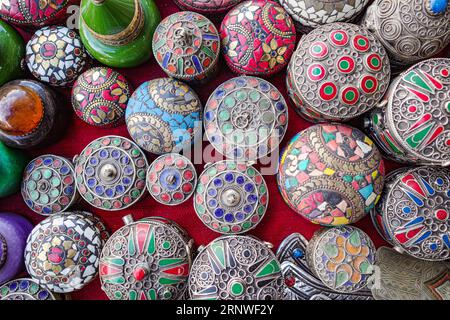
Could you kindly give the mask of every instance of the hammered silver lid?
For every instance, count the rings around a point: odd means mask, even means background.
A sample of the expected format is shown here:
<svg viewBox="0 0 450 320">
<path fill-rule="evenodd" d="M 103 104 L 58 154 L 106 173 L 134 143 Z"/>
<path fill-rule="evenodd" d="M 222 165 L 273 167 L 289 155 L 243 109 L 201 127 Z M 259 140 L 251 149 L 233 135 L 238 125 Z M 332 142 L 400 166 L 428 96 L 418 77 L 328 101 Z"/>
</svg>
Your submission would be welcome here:
<svg viewBox="0 0 450 320">
<path fill-rule="evenodd" d="M 284 285 L 279 263 L 273 252 L 268 248 L 267 244 L 254 237 L 246 236 L 223 236 L 214 240 L 201 250 L 193 263 L 189 278 L 189 289 L 190 297 L 195 300 L 282 300 Z"/>
<path fill-rule="evenodd" d="M 310 121 L 346 121 L 358 116 L 374 107 L 383 96 L 389 86 L 390 76 L 390 68 L 389 59 L 385 50 L 382 45 L 366 28 L 347 23 L 333 23 L 321 26 L 310 33 L 302 37 L 288 67 L 287 76 L 288 93 L 295 104 L 299 113 Z"/>
</svg>

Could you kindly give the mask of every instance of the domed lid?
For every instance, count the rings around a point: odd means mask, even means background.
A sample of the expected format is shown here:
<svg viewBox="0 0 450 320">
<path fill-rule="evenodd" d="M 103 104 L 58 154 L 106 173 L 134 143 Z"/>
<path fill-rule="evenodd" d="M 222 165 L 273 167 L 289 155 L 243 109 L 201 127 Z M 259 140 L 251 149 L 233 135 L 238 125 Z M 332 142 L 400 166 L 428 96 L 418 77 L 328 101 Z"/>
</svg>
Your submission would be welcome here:
<svg viewBox="0 0 450 320">
<path fill-rule="evenodd" d="M 283 138 L 287 128 L 288 118 L 287 104 L 282 95 L 277 88 L 267 81 L 259 78 L 243 76 L 231 79 L 220 85 L 211 95 L 205 107 L 205 117 L 204 121 L 207 138 L 216 149 L 230 159 L 234 159 L 238 161 L 252 161 L 265 156 L 277 148 Z"/>
<path fill-rule="evenodd" d="M 335 291 L 346 293 L 358 291 L 366 287 L 373 270 L 371 269 L 375 262 L 375 257 L 376 249 L 369 236 L 361 230 L 357 228 L 349 226 L 342 226 L 340 227 L 323 229 L 315 233 L 308 245 L 306 254 L 308 263 L 315 274 L 326 286 Z"/>
<path fill-rule="evenodd" d="M 75 171 L 78 190 L 80 194 L 87 202 L 95 207 L 105 210 L 112 211 L 120 210 L 129 207 L 138 201 L 145 192 L 145 185 L 146 173 L 148 165 L 145 155 L 137 145 L 128 139 L 118 136 L 105 136 L 92 141 L 79 155 L 75 157 Z"/>
<path fill-rule="evenodd" d="M 193 254 L 192 250 L 193 242 L 188 236 L 185 231 L 173 222 L 164 218 L 154 217 L 147 218 L 134 222 L 131 216 L 127 216 L 123 218 L 127 224 L 114 233 L 108 241 L 102 251 L 100 262 L 99 272 L 103 290 L 111 300 L 154 300 L 167 299 L 174 300 L 183 299 L 186 287 Z"/>
<path fill-rule="evenodd" d="M 36 158 L 29 163 L 25 169 L 22 182 L 22 195 L 25 202 L 32 211 L 44 215 L 49 215 L 62 212 L 69 208 L 77 198 L 75 177 L 73 164 L 65 158 L 53 155 L 44 155 Z"/>
<path fill-rule="evenodd" d="M 390 183 L 386 192 L 382 220 L 387 232 L 390 236 L 394 245 L 398 246 L 399 250 L 420 259 L 434 261 L 441 261 L 450 259 L 450 204 L 449 200 L 450 194 L 450 170 L 440 167 L 432 167 L 428 166 L 412 168 L 397 175 L 395 181 Z"/>
<path fill-rule="evenodd" d="M 119 45 L 126 42 L 127 43 L 133 40 L 138 36 L 145 24 L 144 10 L 142 5 L 141 0 L 82 0 L 81 5 L 81 9 L 80 23 L 87 27 L 92 35 L 100 41 L 110 45 Z"/>
<path fill-rule="evenodd" d="M 446 58 L 426 60 L 415 65 L 401 74 L 391 86 L 386 115 L 387 121 L 386 125 L 397 142 L 424 164 L 433 164 L 446 166 L 450 164 L 450 59 Z"/>
<path fill-rule="evenodd" d="M 190 297 L 195 300 L 282 300 L 284 285 L 279 262 L 267 244 L 256 238 L 248 236 L 222 236 L 212 241 L 200 251 L 193 263 L 189 279 L 189 289 Z"/>
<path fill-rule="evenodd" d="M 200 176 L 194 197 L 194 207 L 197 215 L 205 225 L 213 231 L 225 234 L 237 234 L 246 232 L 256 227 L 264 216 L 268 205 L 268 192 L 266 183 L 263 177 L 254 167 L 232 161 L 222 161 L 207 165 L 204 171 Z"/>
<path fill-rule="evenodd" d="M 44 287 L 39 284 L 36 280 L 29 278 L 19 278 L 11 281 L 0 286 L 0 300 L 41 300 L 39 301 L 48 300 L 54 300 L 56 299 L 55 295 Z"/>
<path fill-rule="evenodd" d="M 328 226 L 333 226 L 353 223 L 359 220 L 369 213 L 380 198 L 384 182 L 384 164 L 380 153 L 373 142 L 364 133 L 357 129 L 349 126 L 337 124 L 323 124 L 310 127 L 297 134 L 286 147 L 280 159 L 278 174 L 278 183 L 279 189 L 285 201 L 293 210 L 312 222 Z"/>
<path fill-rule="evenodd" d="M 197 181 L 197 176 L 195 168 L 189 159 L 181 155 L 174 153 L 159 156 L 149 167 L 147 174 L 147 188 L 152 197 L 159 202 L 166 205 L 176 205 L 187 201 L 193 193 L 195 189 Z"/>
<path fill-rule="evenodd" d="M 27 245 L 25 251 L 25 263 L 28 272 L 33 279 L 50 290 L 59 293 L 66 293 L 81 289 L 95 277 L 97 273 L 102 243 L 100 231 L 91 220 L 79 214 L 73 213 L 71 214 L 65 213 L 53 215 L 39 223 L 33 230 L 28 238 Z"/>
</svg>

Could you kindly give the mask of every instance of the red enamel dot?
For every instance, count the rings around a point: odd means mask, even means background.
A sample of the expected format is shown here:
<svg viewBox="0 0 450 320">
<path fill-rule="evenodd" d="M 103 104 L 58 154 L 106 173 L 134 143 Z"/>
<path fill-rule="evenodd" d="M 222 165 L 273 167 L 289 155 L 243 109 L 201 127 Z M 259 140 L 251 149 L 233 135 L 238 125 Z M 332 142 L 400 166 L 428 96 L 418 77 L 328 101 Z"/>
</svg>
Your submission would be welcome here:
<svg viewBox="0 0 450 320">
<path fill-rule="evenodd" d="M 352 72 L 355 68 L 355 63 L 354 59 L 349 56 L 343 56 L 345 57 L 341 57 L 337 62 L 337 67 L 340 72 L 343 73 L 347 74 Z"/>
<path fill-rule="evenodd" d="M 189 180 L 191 180 L 192 179 L 194 175 L 192 171 L 191 170 L 187 170 L 183 172 L 183 175 L 184 179 Z"/>
<path fill-rule="evenodd" d="M 341 93 L 341 98 L 342 102 L 348 105 L 353 105 L 358 101 L 359 97 L 359 93 L 356 87 L 347 87 L 343 89 Z"/>
<path fill-rule="evenodd" d="M 443 210 L 444 209 L 441 209 L 437 210 L 435 214 L 437 219 L 438 219 L 442 221 L 444 221 L 448 219 L 448 215 L 447 211 Z"/>
<path fill-rule="evenodd" d="M 379 55 L 374 53 L 369 55 L 368 55 L 366 59 L 366 66 L 372 71 L 377 71 L 381 70 L 382 66 L 382 61 Z"/>
<path fill-rule="evenodd" d="M 285 283 L 287 287 L 291 287 L 295 285 L 296 281 L 294 277 L 292 276 L 287 276 L 285 279 Z"/>
<path fill-rule="evenodd" d="M 309 50 L 309 54 L 314 58 L 321 59 L 325 58 L 328 54 L 328 48 L 326 44 L 324 42 L 320 41 L 314 41 L 310 46 Z"/>
<path fill-rule="evenodd" d="M 441 74 L 443 77 L 448 77 L 450 73 L 450 71 L 447 69 L 442 69 Z"/>
<path fill-rule="evenodd" d="M 348 36 L 347 32 L 346 32 L 342 30 L 337 30 L 330 33 L 330 41 L 335 45 L 339 46 L 343 46 L 347 44 L 349 39 Z"/>
<path fill-rule="evenodd" d="M 357 50 L 361 52 L 366 52 L 369 48 L 369 41 L 367 37 L 360 35 L 356 35 L 353 39 L 353 47 Z"/>
<path fill-rule="evenodd" d="M 322 65 L 318 63 L 314 63 L 309 66 L 307 71 L 308 77 L 311 81 L 319 81 L 323 79 L 325 77 L 326 73 L 325 69 Z"/>
<path fill-rule="evenodd" d="M 163 202 L 169 202 L 171 200 L 170 196 L 166 193 L 162 193 L 160 197 Z"/>
<path fill-rule="evenodd" d="M 173 198 L 176 200 L 181 200 L 185 197 L 184 196 L 181 192 L 176 192 L 173 194 Z"/>
<path fill-rule="evenodd" d="M 188 183 L 185 183 L 184 185 L 183 183 L 182 190 L 184 193 L 189 193 L 191 192 L 193 188 L 192 184 Z"/>
<path fill-rule="evenodd" d="M 363 76 L 360 83 L 360 86 L 364 93 L 369 94 L 371 94 L 375 92 L 378 88 L 378 81 L 375 77 L 368 75 L 364 76 Z"/>
<path fill-rule="evenodd" d="M 319 94 L 322 100 L 329 101 L 335 98 L 337 94 L 337 88 L 335 84 L 331 82 L 327 82 L 322 84 L 319 90 Z"/>
<path fill-rule="evenodd" d="M 411 106 L 409 106 L 408 109 L 409 112 L 414 113 L 417 111 L 417 107 L 413 105 Z"/>
<path fill-rule="evenodd" d="M 133 276 L 135 277 L 136 281 L 142 281 L 146 276 L 146 271 L 141 267 L 137 267 L 133 272 Z"/>
</svg>

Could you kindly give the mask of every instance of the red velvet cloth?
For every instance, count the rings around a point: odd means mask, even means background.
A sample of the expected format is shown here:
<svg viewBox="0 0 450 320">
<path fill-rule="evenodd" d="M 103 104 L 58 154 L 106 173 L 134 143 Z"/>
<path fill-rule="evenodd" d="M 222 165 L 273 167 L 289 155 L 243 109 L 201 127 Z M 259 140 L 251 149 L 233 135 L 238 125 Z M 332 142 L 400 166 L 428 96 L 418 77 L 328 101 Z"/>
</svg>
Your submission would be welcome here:
<svg viewBox="0 0 450 320">
<path fill-rule="evenodd" d="M 135 220 L 150 216 L 162 216 L 181 224 L 194 239 L 197 246 L 204 245 L 221 235 L 211 231 L 199 220 L 194 211 L 192 198 L 183 204 L 173 207 L 161 205 L 146 193 L 140 201 L 129 209 L 117 212 L 110 212 L 94 209 L 82 201 L 75 207 L 92 212 L 102 217 L 110 229 L 114 231 L 123 225 L 121 218 L 128 214 L 133 214 Z M 291 210 L 283 200 L 277 189 L 276 176 L 265 176 L 269 191 L 269 201 L 267 213 L 261 223 L 249 233 L 273 244 L 275 251 L 283 239 L 291 233 L 298 232 L 309 238 L 320 227 L 310 223 Z M 69 126 L 56 143 L 47 147 L 29 151 L 30 158 L 49 153 L 66 157 L 70 159 L 83 150 L 86 145 L 94 139 L 107 135 L 119 135 L 130 138 L 126 126 L 122 125 L 113 129 L 103 129 L 90 126 L 79 119 L 72 110 L 70 99 L 70 89 L 55 89 L 62 95 L 64 108 L 68 108 L 71 113 L 71 120 Z M 282 143 L 283 147 L 295 134 L 311 125 L 299 117 L 294 111 L 292 102 L 288 100 L 285 82 L 285 70 L 274 77 L 269 79 L 283 94 L 289 105 L 289 119 L 288 130 Z M 148 62 L 136 68 L 117 70 L 129 79 L 135 89 L 144 82 L 153 79 L 166 76 L 152 56 Z M 19 192 L 11 197 L 0 199 L 0 212 L 13 212 L 26 216 L 35 224 L 45 218 L 29 210 Z M 222 59 L 221 69 L 217 77 L 208 83 L 195 89 L 204 104 L 214 89 L 224 81 L 235 76 L 225 65 Z M 100 287 L 100 282 L 97 277 L 93 282 L 80 291 L 71 294 L 71 299 L 108 299 Z M 374 228 L 368 216 L 361 221 L 355 224 L 369 234 L 377 247 L 385 244 Z M 180 9 L 171 1 L 163 0 L 155 0 L 164 18 Z M 386 161 L 388 172 L 399 165 Z M 29 40 L 30 34 L 21 31 L 25 39 Z M 202 172 L 203 165 L 197 165 L 198 175 Z M 149 154 L 147 160 L 152 161 L 155 157 Z M 209 142 L 203 142 L 204 148 Z"/>
</svg>

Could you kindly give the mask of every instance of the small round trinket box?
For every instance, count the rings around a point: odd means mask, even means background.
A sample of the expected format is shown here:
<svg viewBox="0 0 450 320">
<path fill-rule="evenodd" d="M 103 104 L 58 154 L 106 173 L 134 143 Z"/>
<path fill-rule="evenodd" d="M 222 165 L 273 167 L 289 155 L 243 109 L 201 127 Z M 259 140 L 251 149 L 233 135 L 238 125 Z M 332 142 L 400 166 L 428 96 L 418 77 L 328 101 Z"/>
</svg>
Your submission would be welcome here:
<svg viewBox="0 0 450 320">
<path fill-rule="evenodd" d="M 78 2 L 74 0 L 52 0 L 50 1 L 46 0 L 42 1 L 34 0 L 9 0 L 0 2 L 0 18 L 20 26 L 31 27 L 37 27 L 54 24 L 61 22 L 68 16 L 67 9 L 72 4 L 77 4 Z"/>
<path fill-rule="evenodd" d="M 194 300 L 282 300 L 284 284 L 279 262 L 271 250 L 271 245 L 251 236 L 221 236 L 210 243 L 205 247 L 199 249 L 199 253 L 193 263 L 189 277 L 189 289 L 190 297 Z"/>
<path fill-rule="evenodd" d="M 372 137 L 387 156 L 399 162 L 415 164 L 426 164 L 448 166 L 450 162 L 450 59 L 445 58 L 427 60 L 419 63 L 402 73 L 392 82 L 387 94 L 377 107 L 365 118 L 365 127 Z"/>
<path fill-rule="evenodd" d="M 390 176 L 383 196 L 377 211 L 381 216 L 383 228 L 380 230 L 383 237 L 389 240 L 400 253 L 406 253 L 418 259 L 434 261 L 441 261 L 450 259 L 450 228 L 449 224 L 450 218 L 450 170 L 440 167 L 424 166 L 394 171 Z"/>
<path fill-rule="evenodd" d="M 14 80 L 0 87 L 0 140 L 9 146 L 16 148 L 27 149 L 45 143 L 52 137 L 53 129 L 57 128 L 57 123 L 60 116 L 61 116 L 55 95 L 48 87 L 36 81 L 30 80 Z"/>
<path fill-rule="evenodd" d="M 82 288 L 96 277 L 98 271 L 99 259 L 103 243 L 100 231 L 90 217 L 77 213 L 66 213 L 52 215 L 38 224 L 29 235 L 25 252 L 25 264 L 30 275 L 38 284 L 56 293 L 68 293 Z"/>
<path fill-rule="evenodd" d="M 25 218 L 17 214 L 11 213 L 0 212 L 0 285 L 12 279 L 24 269 L 24 259 L 23 255 L 25 248 L 27 238 L 34 226 Z"/>
<path fill-rule="evenodd" d="M 422 60 L 427 59 L 432 57 L 444 49 L 450 42 L 450 6 L 447 0 L 376 0 L 368 8 L 361 24 L 368 28 L 379 40 L 387 50 L 391 61 L 392 67 L 394 72 L 402 71 L 406 67 Z"/>
<path fill-rule="evenodd" d="M 26 154 L 19 150 L 14 149 L 8 147 L 0 141 L 0 198 L 9 196 L 17 192 L 20 188 L 22 180 L 22 174 L 27 164 L 28 160 Z"/>
<path fill-rule="evenodd" d="M 79 76 L 72 88 L 72 105 L 78 117 L 90 125 L 109 128 L 116 126 L 124 122 L 124 117 L 125 111 L 128 101 L 131 96 L 131 86 L 124 76 L 110 68 L 104 67 L 96 67 L 88 70 Z"/>
<path fill-rule="evenodd" d="M 371 290 L 375 300 L 450 300 L 450 294 L 447 289 L 449 284 L 450 274 L 450 261 L 428 261 L 420 260 L 410 256 L 401 254 L 390 248 L 385 247 L 381 247 L 377 250 L 376 257 L 376 266 L 379 270 L 378 274 L 377 285 L 372 286 Z"/>
<path fill-rule="evenodd" d="M 325 24 L 337 22 L 353 22 L 359 19 L 366 5 L 371 1 L 367 0 L 290 0 L 279 0 L 280 3 L 293 19 L 298 31 L 304 33 L 308 33 L 313 29 Z"/>
<path fill-rule="evenodd" d="M 212 18 L 217 18 L 229 11 L 233 7 L 243 0 L 207 0 L 209 1 L 201 0 L 174 0 L 180 9 L 184 10 L 197 12 L 211 17 Z"/>
<path fill-rule="evenodd" d="M 29 208 L 35 212 L 42 215 L 49 215 L 59 213 L 65 211 L 79 198 L 76 188 L 75 174 L 73 164 L 67 159 L 54 155 L 42 155 L 31 161 L 26 167 L 24 171 L 21 190 L 23 199 Z"/>
<path fill-rule="evenodd" d="M 189 159 L 176 153 L 171 153 L 158 157 L 149 167 L 147 173 L 147 188 L 151 196 L 157 201 L 165 205 L 178 205 L 188 200 L 194 192 L 197 182 L 197 176 L 195 168 Z"/>
<path fill-rule="evenodd" d="M 220 52 L 220 40 L 218 32 L 213 23 L 205 17 L 200 14 L 188 11 L 177 12 L 165 18 L 158 26 L 153 36 L 153 53 L 158 63 L 168 76 L 187 82 L 196 83 L 207 81 L 217 70 L 218 63 Z"/>
<path fill-rule="evenodd" d="M 205 169 L 199 178 L 197 187 L 194 196 L 194 208 L 199 218 L 207 227 L 216 232 L 224 234 L 238 234 L 246 232 L 256 227 L 260 222 L 264 216 L 268 205 L 268 191 L 266 183 L 263 177 L 253 166 L 228 160 L 206 165 Z"/>
<path fill-rule="evenodd" d="M 336 226 L 354 223 L 362 218 L 371 211 L 380 198 L 384 182 L 384 163 L 380 153 L 373 142 L 363 133 L 359 130 L 349 126 L 337 124 L 319 124 L 305 129 L 293 137 L 281 155 L 277 177 L 279 189 L 286 203 L 296 212 L 311 222 L 327 226 Z"/>
<path fill-rule="evenodd" d="M 324 228 L 316 232 L 309 242 L 306 253 L 306 260 L 312 271 L 323 283 L 327 287 L 335 291 L 345 293 L 349 293 L 358 291 L 366 287 L 369 278 L 373 271 L 376 250 L 374 245 L 368 235 L 361 230 L 357 228 L 349 226 L 342 226 L 334 228 Z"/>
<path fill-rule="evenodd" d="M 128 131 L 133 140 L 142 148 L 146 151 L 159 155 L 172 152 L 179 152 L 186 148 L 190 148 L 198 137 L 197 131 L 200 130 L 202 123 L 202 107 L 201 102 L 196 93 L 187 85 L 174 79 L 168 78 L 158 78 L 144 83 L 134 92 L 129 101 L 125 115 Z"/>
<path fill-rule="evenodd" d="M 307 120 L 312 122 L 323 121 L 346 121 L 358 116 L 374 107 L 383 96 L 389 85 L 390 75 L 390 66 L 386 51 L 378 40 L 365 28 L 347 23 L 333 23 L 321 26 L 310 33 L 302 37 L 288 67 L 287 76 L 287 83 L 288 93 L 296 107 L 296 111 Z"/>
<path fill-rule="evenodd" d="M 211 95 L 206 105 L 205 110 L 204 124 L 207 137 L 216 150 L 228 158 L 240 161 L 253 161 L 269 154 L 278 147 L 283 138 L 287 128 L 288 120 L 287 102 L 277 88 L 267 81 L 256 77 L 242 76 L 227 81 L 219 86 Z"/>
<path fill-rule="evenodd" d="M 255 0 L 251 1 L 246 1 L 233 8 L 225 17 L 221 25 L 220 32 L 224 57 L 227 64 L 233 72 L 240 74 L 268 77 L 278 72 L 286 66 L 294 52 L 296 40 L 296 30 L 291 18 L 283 8 L 276 2 L 264 0 Z"/>
<path fill-rule="evenodd" d="M 81 0 L 80 7 L 79 25 L 81 38 L 88 51 L 95 59 L 108 66 L 120 68 L 135 67 L 145 62 L 151 57 L 153 33 L 161 19 L 160 14 L 156 5 L 153 0 Z"/>
<path fill-rule="evenodd" d="M 103 248 L 100 263 L 100 278 L 103 290 L 111 300 L 178 300 L 184 298 L 193 257 L 194 242 L 184 230 L 173 221 L 159 217 L 145 218 L 135 222 L 129 214 L 123 218 L 126 225 L 114 233 Z"/>
<path fill-rule="evenodd" d="M 75 31 L 65 27 L 59 26 L 50 26 L 37 30 L 28 43 L 27 42 L 25 61 L 30 71 L 34 77 L 43 82 L 48 83 L 53 86 L 71 86 L 76 79 L 86 68 L 88 64 L 88 57 L 80 38 Z"/>
<path fill-rule="evenodd" d="M 55 300 L 59 299 L 59 296 L 54 294 L 50 291 L 43 287 L 36 281 L 30 278 L 19 278 L 6 283 L 0 287 L 0 300 L 37 300 L 42 301 L 51 300 Z"/>
<path fill-rule="evenodd" d="M 0 86 L 7 82 L 20 77 L 23 73 L 22 66 L 22 61 L 25 55 L 25 46 L 24 41 L 18 32 L 4 21 L 0 20 L 0 51 L 2 54 L 2 58 L 0 62 Z"/>
<path fill-rule="evenodd" d="M 78 155 L 74 158 L 76 182 L 78 191 L 83 198 L 91 205 L 97 208 L 109 211 L 121 210 L 129 207 L 135 203 L 141 198 L 145 191 L 146 183 L 146 173 L 148 165 L 147 160 L 144 154 L 136 144 L 126 138 L 118 136 L 104 136 L 93 141 Z"/>
</svg>

